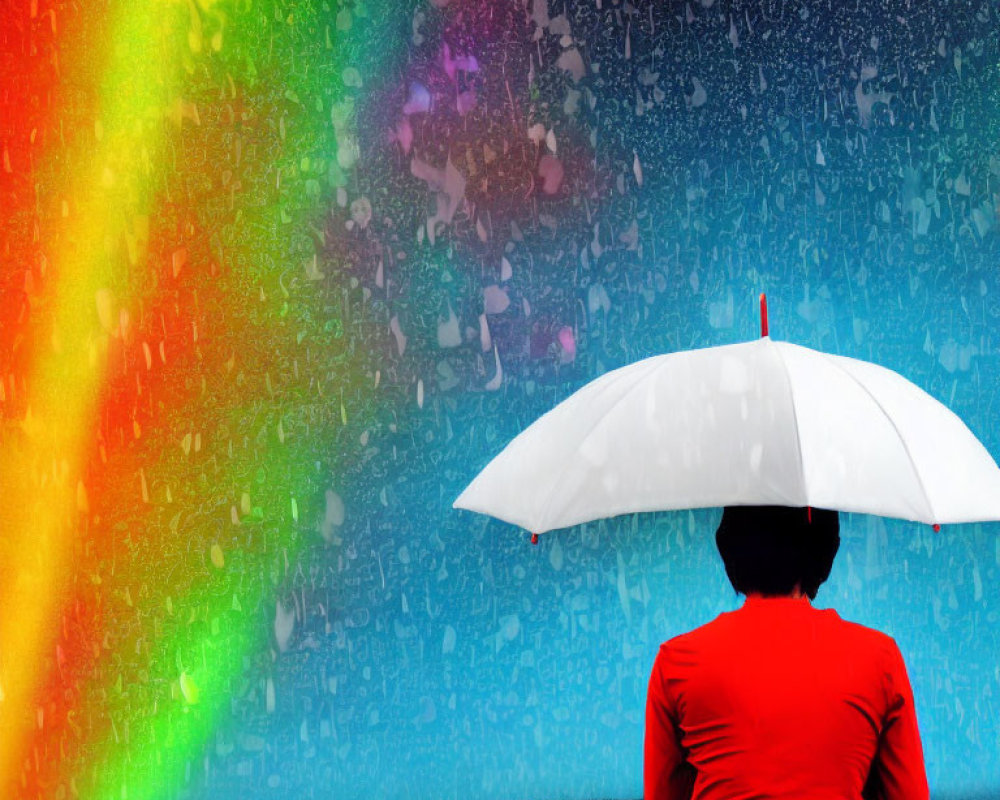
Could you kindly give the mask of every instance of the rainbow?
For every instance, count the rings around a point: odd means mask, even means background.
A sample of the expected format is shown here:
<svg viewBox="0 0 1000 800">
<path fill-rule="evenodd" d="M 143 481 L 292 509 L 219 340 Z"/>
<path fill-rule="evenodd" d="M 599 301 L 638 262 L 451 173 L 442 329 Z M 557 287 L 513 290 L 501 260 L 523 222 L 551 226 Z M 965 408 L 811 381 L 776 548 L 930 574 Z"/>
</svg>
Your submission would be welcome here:
<svg viewBox="0 0 1000 800">
<path fill-rule="evenodd" d="M 5 192 L 11 226 L 5 261 L 21 264 L 4 312 L 9 358 L 2 376 L 3 446 L 0 486 L 9 502 L 0 565 L 16 579 L 0 584 L 0 796 L 154 798 L 205 777 L 201 755 L 256 653 L 282 650 L 296 618 L 286 589 L 303 541 L 318 529 L 337 546 L 336 427 L 309 433 L 311 409 L 332 406 L 342 427 L 365 420 L 366 406 L 355 403 L 373 384 L 358 355 L 341 357 L 342 371 L 325 386 L 298 377 L 343 324 L 318 314 L 329 292 L 323 230 L 333 197 L 343 201 L 358 154 L 354 98 L 361 86 L 359 31 L 377 24 L 360 7 L 326 21 L 314 9 L 292 6 L 281 13 L 246 1 L 119 0 L 106 9 L 47 7 L 33 0 L 22 19 L 36 56 L 24 55 L 25 81 L 14 98 L 14 134 L 4 151 L 5 173 L 35 191 Z M 269 712 L 281 698 L 267 677 L 260 695 Z M 315 58 L 315 70 L 282 70 L 282 64 L 297 58 Z M 261 615 L 274 619 L 274 631 L 259 630 Z M 261 198 L 248 190 L 265 183 L 273 190 Z"/>
</svg>

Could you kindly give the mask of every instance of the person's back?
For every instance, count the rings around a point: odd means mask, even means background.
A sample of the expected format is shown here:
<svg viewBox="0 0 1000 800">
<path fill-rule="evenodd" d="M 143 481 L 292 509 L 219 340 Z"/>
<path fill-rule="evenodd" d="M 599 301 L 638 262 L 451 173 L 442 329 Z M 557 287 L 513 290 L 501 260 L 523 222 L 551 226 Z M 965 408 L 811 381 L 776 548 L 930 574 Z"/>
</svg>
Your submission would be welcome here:
<svg viewBox="0 0 1000 800">
<path fill-rule="evenodd" d="M 927 800 L 929 795 L 912 693 L 901 653 L 890 636 L 841 619 L 834 610 L 816 610 L 810 602 L 828 577 L 840 543 L 838 513 L 832 510 L 773 506 L 726 506 L 715 540 L 734 591 L 747 597 L 741 608 L 662 644 L 654 664 L 647 697 L 644 773 L 645 800 Z"/>
<path fill-rule="evenodd" d="M 815 610 L 807 598 L 767 597 L 749 596 L 742 608 L 662 644 L 651 678 L 647 714 L 663 717 L 665 737 L 647 736 L 647 770 L 661 775 L 660 785 L 647 774 L 647 800 L 689 796 L 697 800 L 741 800 L 760 799 L 860 800 L 863 796 L 918 800 L 929 796 L 911 692 L 900 652 L 890 636 L 841 619 L 834 610 Z"/>
</svg>

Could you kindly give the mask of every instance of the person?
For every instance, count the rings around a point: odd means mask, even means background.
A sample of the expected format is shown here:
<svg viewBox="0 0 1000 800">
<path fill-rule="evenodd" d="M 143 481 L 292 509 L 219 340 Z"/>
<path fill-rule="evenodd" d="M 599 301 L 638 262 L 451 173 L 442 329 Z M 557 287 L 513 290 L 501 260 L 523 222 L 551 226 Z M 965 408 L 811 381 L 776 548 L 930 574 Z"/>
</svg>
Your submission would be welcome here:
<svg viewBox="0 0 1000 800">
<path fill-rule="evenodd" d="M 828 576 L 840 543 L 837 511 L 773 506 L 726 507 L 715 538 L 733 589 L 746 596 L 742 607 L 662 644 L 656 657 L 648 688 L 644 750 L 644 799 L 653 800 L 927 800 L 929 793 L 912 693 L 902 655 L 891 636 L 842 619 L 835 610 L 814 608 L 811 602 Z"/>
</svg>

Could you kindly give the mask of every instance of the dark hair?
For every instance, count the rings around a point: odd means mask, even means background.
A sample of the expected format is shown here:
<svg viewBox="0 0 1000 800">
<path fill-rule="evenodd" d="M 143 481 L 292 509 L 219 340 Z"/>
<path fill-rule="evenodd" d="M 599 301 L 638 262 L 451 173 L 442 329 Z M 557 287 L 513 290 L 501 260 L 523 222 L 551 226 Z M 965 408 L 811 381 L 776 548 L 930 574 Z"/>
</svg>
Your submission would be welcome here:
<svg viewBox="0 0 1000 800">
<path fill-rule="evenodd" d="M 728 576 L 736 592 L 746 594 L 756 592 L 766 595 L 786 595 L 791 593 L 797 582 L 810 599 L 814 599 L 819 587 L 828 577 L 840 543 L 838 512 L 833 510 L 798 508 L 782 506 L 726 506 L 716 534 L 716 542 Z"/>
</svg>

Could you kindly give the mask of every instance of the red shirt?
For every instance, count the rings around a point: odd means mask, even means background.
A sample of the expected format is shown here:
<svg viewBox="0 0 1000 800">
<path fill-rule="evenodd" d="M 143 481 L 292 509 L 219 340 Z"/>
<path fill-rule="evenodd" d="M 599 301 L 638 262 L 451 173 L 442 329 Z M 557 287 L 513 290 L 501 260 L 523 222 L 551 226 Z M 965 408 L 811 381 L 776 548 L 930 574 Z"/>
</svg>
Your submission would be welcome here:
<svg viewBox="0 0 1000 800">
<path fill-rule="evenodd" d="M 815 609 L 807 598 L 766 598 L 752 594 L 738 610 L 721 614 L 713 621 L 661 644 L 648 687 L 644 757 L 644 800 L 804 800 L 927 800 L 929 793 L 911 689 L 901 653 L 891 636 L 841 619 L 835 611 Z"/>
</svg>

